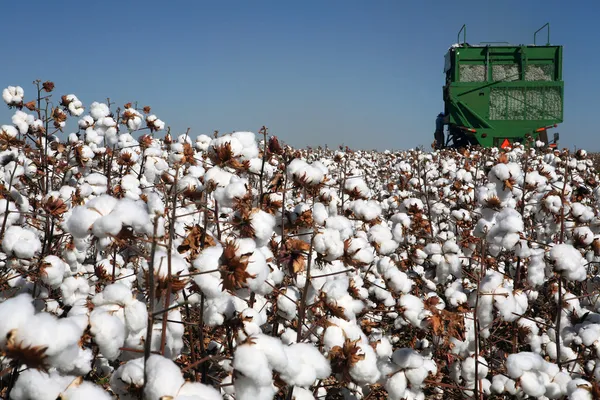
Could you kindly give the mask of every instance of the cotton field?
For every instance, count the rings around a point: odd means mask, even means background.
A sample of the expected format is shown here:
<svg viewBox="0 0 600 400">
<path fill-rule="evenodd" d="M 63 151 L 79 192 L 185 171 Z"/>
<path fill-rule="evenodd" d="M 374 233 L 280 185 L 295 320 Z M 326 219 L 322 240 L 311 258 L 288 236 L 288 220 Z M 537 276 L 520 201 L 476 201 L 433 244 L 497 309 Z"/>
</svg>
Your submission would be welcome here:
<svg viewBox="0 0 600 400">
<path fill-rule="evenodd" d="M 1 95 L 14 114 L 0 129 L 0 298 L 1 399 L 44 399 L 306 400 L 313 399 L 592 399 L 600 397 L 600 192 L 597 174 L 589 154 L 515 145 L 512 149 L 379 152 L 316 148 L 292 149 L 267 131 L 204 134 L 172 133 L 151 108 L 95 102 L 85 106 L 74 94 L 59 95 L 51 82 L 37 82 L 34 91 L 11 85 Z"/>
</svg>

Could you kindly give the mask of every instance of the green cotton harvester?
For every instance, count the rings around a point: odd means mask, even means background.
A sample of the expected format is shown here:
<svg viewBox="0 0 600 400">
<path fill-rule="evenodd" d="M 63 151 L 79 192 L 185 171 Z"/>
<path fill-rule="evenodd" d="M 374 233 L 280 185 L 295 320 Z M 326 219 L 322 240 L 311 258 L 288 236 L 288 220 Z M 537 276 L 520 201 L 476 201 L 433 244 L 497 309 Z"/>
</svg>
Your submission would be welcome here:
<svg viewBox="0 0 600 400">
<path fill-rule="evenodd" d="M 446 81 L 443 91 L 445 122 L 449 128 L 445 144 L 452 147 L 462 147 L 468 145 L 480 145 L 484 147 L 509 147 L 513 142 L 530 143 L 529 140 L 538 140 L 554 147 L 558 140 L 558 133 L 554 133 L 552 142 L 548 140 L 548 130 L 555 127 L 563 121 L 563 106 L 564 84 L 562 78 L 562 46 L 550 45 L 550 24 L 546 24 L 534 33 L 534 45 L 515 45 L 493 42 L 471 45 L 466 42 L 466 25 L 459 31 L 457 43 L 450 48 L 445 57 L 445 68 Z M 547 40 L 545 45 L 537 45 L 537 34 L 547 28 Z"/>
</svg>

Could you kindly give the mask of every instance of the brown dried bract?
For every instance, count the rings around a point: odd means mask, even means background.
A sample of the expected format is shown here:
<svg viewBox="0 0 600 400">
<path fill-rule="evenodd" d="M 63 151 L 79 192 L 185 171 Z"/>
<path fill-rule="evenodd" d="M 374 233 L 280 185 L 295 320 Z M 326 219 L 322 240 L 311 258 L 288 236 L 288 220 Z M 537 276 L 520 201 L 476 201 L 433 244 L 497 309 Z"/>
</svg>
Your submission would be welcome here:
<svg viewBox="0 0 600 400">
<path fill-rule="evenodd" d="M 30 368 L 41 370 L 47 372 L 49 367 L 47 363 L 46 346 L 24 346 L 22 342 L 17 343 L 15 338 L 16 334 L 16 330 L 13 330 L 8 333 L 5 354 L 6 357 L 16 360 L 20 363 L 25 365 Z"/>
<path fill-rule="evenodd" d="M 251 253 L 238 256 L 236 254 L 238 247 L 235 243 L 228 241 L 225 245 L 223 252 L 220 258 L 220 272 L 223 283 L 223 289 L 225 290 L 234 291 L 242 288 L 247 284 L 248 280 L 257 277 L 247 272 L 247 269 Z"/>
<path fill-rule="evenodd" d="M 360 347 L 356 344 L 360 343 L 360 339 L 352 341 L 346 338 L 343 347 L 337 346 L 333 347 L 329 353 L 328 357 L 331 362 L 332 371 L 337 374 L 341 374 L 343 382 L 351 382 L 352 378 L 350 374 L 350 369 L 360 361 L 365 359 L 365 355 Z"/>
</svg>

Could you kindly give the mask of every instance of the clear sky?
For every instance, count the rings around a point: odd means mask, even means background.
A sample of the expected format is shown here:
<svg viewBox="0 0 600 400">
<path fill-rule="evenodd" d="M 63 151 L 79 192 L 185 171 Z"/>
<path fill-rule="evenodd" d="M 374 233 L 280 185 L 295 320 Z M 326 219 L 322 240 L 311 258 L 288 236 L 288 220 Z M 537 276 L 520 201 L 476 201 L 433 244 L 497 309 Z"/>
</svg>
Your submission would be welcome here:
<svg viewBox="0 0 600 400">
<path fill-rule="evenodd" d="M 58 96 L 74 92 L 86 105 L 109 98 L 120 105 L 130 101 L 149 106 L 176 133 L 183 133 L 189 126 L 192 134 L 246 130 L 257 131 L 263 124 L 291 146 L 347 145 L 355 149 L 404 149 L 432 143 L 435 117 L 442 109 L 443 57 L 464 22 L 468 27 L 467 42 L 506 41 L 513 43 L 532 43 L 534 31 L 548 21 L 551 25 L 551 43 L 564 45 L 565 121 L 559 128 L 562 146 L 600 150 L 599 118 L 600 62 L 598 17 L 600 0 L 566 1 L 549 0 L 473 1 L 312 0 L 245 1 L 89 1 L 1 0 L 2 30 L 0 86 L 21 85 L 30 100 L 34 94 L 32 80 L 54 80 Z M 0 123 L 10 123 L 11 111 L 1 108 Z"/>
</svg>

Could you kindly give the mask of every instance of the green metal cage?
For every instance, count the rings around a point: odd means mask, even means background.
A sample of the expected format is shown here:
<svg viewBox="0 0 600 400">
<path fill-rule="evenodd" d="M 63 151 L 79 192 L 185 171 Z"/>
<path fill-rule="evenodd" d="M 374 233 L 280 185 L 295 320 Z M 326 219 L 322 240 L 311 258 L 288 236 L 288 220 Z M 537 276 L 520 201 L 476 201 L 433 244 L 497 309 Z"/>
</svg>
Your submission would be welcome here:
<svg viewBox="0 0 600 400">
<path fill-rule="evenodd" d="M 467 135 L 470 144 L 479 144 L 485 147 L 495 146 L 500 141 L 523 141 L 529 134 L 534 140 L 540 138 L 547 142 L 547 129 L 563 122 L 564 87 L 562 65 L 562 46 L 550 45 L 550 28 L 548 23 L 534 33 L 534 45 L 512 45 L 505 43 L 484 43 L 473 45 L 466 43 L 466 25 L 459 32 L 459 42 L 451 47 L 446 54 L 444 72 L 446 76 L 446 85 L 442 88 L 448 125 L 451 133 Z M 547 44 L 537 45 L 537 35 L 545 27 L 548 32 Z M 461 43 L 460 33 L 464 35 Z"/>
</svg>

